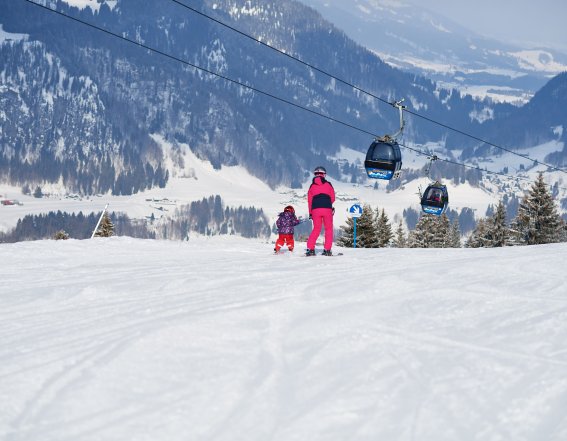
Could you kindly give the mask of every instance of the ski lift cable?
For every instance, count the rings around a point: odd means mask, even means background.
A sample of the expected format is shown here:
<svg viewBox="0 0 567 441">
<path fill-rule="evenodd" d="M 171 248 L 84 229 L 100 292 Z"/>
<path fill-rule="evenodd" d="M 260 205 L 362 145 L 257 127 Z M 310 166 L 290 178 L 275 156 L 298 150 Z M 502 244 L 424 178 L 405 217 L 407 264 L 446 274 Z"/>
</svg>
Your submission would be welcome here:
<svg viewBox="0 0 567 441">
<path fill-rule="evenodd" d="M 338 81 L 358 91 L 368 95 L 386 104 L 393 105 L 395 104 L 364 90 L 357 86 L 307 62 L 267 43 L 219 20 L 180 1 L 176 0 L 169 0 L 195 13 L 220 25 L 230 30 L 263 46 L 289 58 L 303 65 Z"/>
<path fill-rule="evenodd" d="M 334 75 L 305 61 L 256 38 L 205 13 L 178 0 L 169 0 L 179 5 L 226 28 L 259 44 L 304 65 L 337 81 L 386 104 L 396 106 L 396 102 L 391 102 L 359 87 L 352 83 Z M 553 170 L 565 173 L 567 174 L 567 170 L 539 161 L 524 157 L 525 156 L 510 149 L 493 143 L 471 134 L 410 110 L 404 107 L 402 110 L 414 116 L 480 142 L 509 153 L 523 158 L 536 164 L 542 164 Z"/>
<path fill-rule="evenodd" d="M 567 170 L 557 167 L 547 163 L 529 158 L 527 158 L 523 155 L 510 149 L 503 147 L 491 142 L 476 136 L 434 120 L 428 117 L 419 114 L 410 110 L 405 109 L 406 112 L 414 116 L 421 118 L 425 120 L 436 124 L 442 127 L 463 135 L 480 142 L 504 151 L 523 158 L 535 164 L 540 164 L 546 166 L 552 170 L 567 173 Z"/>
<path fill-rule="evenodd" d="M 418 149 L 410 147 L 399 142 L 400 147 L 405 148 L 414 152 L 419 155 L 426 156 L 432 161 L 440 161 L 459 166 L 476 171 L 487 174 L 499 176 L 514 180 L 514 179 L 528 182 L 533 183 L 533 179 L 524 176 L 516 175 L 512 175 L 502 172 L 493 171 L 477 166 L 475 166 L 440 157 Z M 567 187 L 558 187 L 557 188 L 567 191 Z M 546 183 L 545 185 L 549 186 L 551 189 L 554 185 Z"/>
<path fill-rule="evenodd" d="M 173 60 L 222 79 L 247 89 L 302 110 L 360 132 L 375 137 L 379 137 L 379 135 L 367 130 L 325 114 L 321 113 L 252 86 L 189 62 L 180 58 L 134 40 L 83 20 L 69 15 L 38 3 L 32 0 L 23 0 L 38 7 L 94 29 L 121 40 Z M 437 160 L 472 169 L 491 174 L 506 176 L 512 179 L 521 179 L 533 182 L 531 179 L 519 176 L 514 176 L 506 174 L 502 172 L 496 172 L 443 158 L 437 157 Z M 430 153 L 402 144 L 398 144 L 402 147 L 420 155 L 431 156 Z M 566 190 L 567 188 L 561 187 L 557 187 Z M 540 162 L 539 162 L 540 165 L 546 165 Z"/>
<path fill-rule="evenodd" d="M 293 102 L 287 99 L 278 96 L 237 80 L 231 78 L 190 62 L 147 45 L 88 22 L 35 2 L 32 0 L 23 0 L 27 2 L 54 13 L 112 36 L 152 52 L 163 56 L 224 80 L 265 96 L 295 107 L 337 123 L 369 135 L 376 137 L 377 135 L 371 132 L 335 118 L 329 115 L 326 115 Z"/>
</svg>

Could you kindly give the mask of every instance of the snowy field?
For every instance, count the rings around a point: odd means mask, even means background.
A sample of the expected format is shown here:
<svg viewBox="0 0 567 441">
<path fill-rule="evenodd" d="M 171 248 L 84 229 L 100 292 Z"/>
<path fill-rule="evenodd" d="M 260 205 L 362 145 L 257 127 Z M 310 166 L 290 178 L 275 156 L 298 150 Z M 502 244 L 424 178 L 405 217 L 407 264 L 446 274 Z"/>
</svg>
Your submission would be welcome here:
<svg viewBox="0 0 567 441">
<path fill-rule="evenodd" d="M 174 440 L 313 441 L 377 440 L 462 441 L 563 441 L 567 439 L 567 280 L 565 269 L 566 244 L 498 249 L 344 249 L 344 256 L 303 258 L 298 254 L 271 255 L 273 244 L 237 238 L 192 239 L 188 242 L 148 241 L 117 237 L 108 239 L 26 242 L 0 245 L 0 439 L 4 441 L 170 441 Z"/>
</svg>

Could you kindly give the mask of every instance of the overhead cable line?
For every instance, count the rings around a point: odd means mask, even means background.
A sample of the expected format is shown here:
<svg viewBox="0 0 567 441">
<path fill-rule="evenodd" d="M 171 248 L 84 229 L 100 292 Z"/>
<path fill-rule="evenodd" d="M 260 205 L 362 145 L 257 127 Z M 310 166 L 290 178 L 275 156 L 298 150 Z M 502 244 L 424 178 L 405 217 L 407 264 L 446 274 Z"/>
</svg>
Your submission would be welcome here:
<svg viewBox="0 0 567 441">
<path fill-rule="evenodd" d="M 517 156 L 521 157 L 526 160 L 530 161 L 537 165 L 540 164 L 545 166 L 556 171 L 567 173 L 567 170 L 553 166 L 553 165 L 529 158 L 523 155 L 512 150 L 498 145 L 471 134 L 465 132 L 434 120 L 425 116 L 419 114 L 410 110 L 404 109 L 407 113 L 419 117 L 425 120 L 436 124 L 442 127 L 446 128 L 475 140 L 486 144 Z"/>
<path fill-rule="evenodd" d="M 37 3 L 32 0 L 23 0 L 29 3 L 92 28 L 147 50 L 163 56 L 214 76 L 260 94 L 290 105 L 308 112 L 325 118 L 331 121 L 375 137 L 376 135 L 371 132 L 335 118 L 331 116 L 323 114 L 295 103 L 284 98 L 279 97 L 275 95 L 244 83 L 195 64 L 132 39 L 126 37 L 78 18 L 69 15 L 62 12 Z"/>
<path fill-rule="evenodd" d="M 421 150 L 410 147 L 401 143 L 397 143 L 402 147 L 411 150 L 420 155 L 426 156 L 433 160 L 437 161 L 437 160 L 451 164 L 456 165 L 473 170 L 488 174 L 500 176 L 509 178 L 514 179 L 525 180 L 523 181 L 534 182 L 530 178 L 517 175 L 510 175 L 503 172 L 499 172 L 493 171 L 483 168 L 459 162 L 445 158 L 441 158 L 437 156 Z M 567 188 L 559 187 L 565 190 L 567 190 Z"/>
<path fill-rule="evenodd" d="M 38 7 L 94 29 L 121 40 L 173 60 L 222 79 L 226 81 L 297 108 L 360 132 L 375 137 L 380 137 L 377 134 L 325 114 L 316 111 L 275 95 L 226 76 L 194 64 L 175 56 L 111 31 L 78 18 L 69 15 L 62 12 L 40 4 L 32 0 L 23 0 Z M 438 160 L 467 168 L 475 169 L 479 171 L 508 177 L 514 179 L 523 179 L 534 182 L 530 179 L 498 172 L 494 172 L 443 158 L 437 158 Z M 430 156 L 430 153 L 405 145 L 401 144 L 399 145 L 420 155 L 426 156 Z M 566 190 L 567 188 L 559 187 Z"/>
<path fill-rule="evenodd" d="M 386 104 L 393 105 L 395 104 L 384 99 L 348 81 L 334 75 L 305 61 L 256 38 L 205 13 L 178 0 L 169 0 L 193 12 L 245 37 L 295 61 L 307 67 L 325 75 L 339 82 Z M 450 126 L 405 108 L 403 110 L 414 116 L 480 142 L 517 156 L 521 157 L 536 164 L 537 163 L 544 165 L 551 169 L 567 174 L 567 170 L 540 161 L 534 160 L 512 150 L 488 141 L 459 129 Z"/>
</svg>

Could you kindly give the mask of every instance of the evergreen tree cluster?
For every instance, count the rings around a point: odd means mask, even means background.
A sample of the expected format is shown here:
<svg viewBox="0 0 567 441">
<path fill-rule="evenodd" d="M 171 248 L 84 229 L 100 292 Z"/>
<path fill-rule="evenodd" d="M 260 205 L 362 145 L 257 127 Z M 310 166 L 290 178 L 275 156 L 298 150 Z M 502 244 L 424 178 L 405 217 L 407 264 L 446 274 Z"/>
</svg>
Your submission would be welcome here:
<svg viewBox="0 0 567 441">
<path fill-rule="evenodd" d="M 196 232 L 203 235 L 240 235 L 247 238 L 268 237 L 271 231 L 269 222 L 262 209 L 257 209 L 253 207 L 245 207 L 239 206 L 238 208 L 224 207 L 221 197 L 217 195 L 200 200 L 179 208 L 172 219 L 161 228 L 159 235 L 164 238 L 175 239 L 188 239 L 190 232 Z"/>
<path fill-rule="evenodd" d="M 414 228 L 406 235 L 401 220 L 394 232 L 385 211 L 378 208 L 374 209 L 369 205 L 365 204 L 361 215 L 356 222 L 356 246 L 362 248 L 375 248 L 392 247 L 403 248 L 407 247 L 414 248 L 438 248 L 461 247 L 460 241 L 461 237 L 458 218 L 451 223 L 447 215 L 437 216 L 422 213 Z M 354 247 L 354 218 L 349 218 L 341 228 L 341 235 L 337 241 L 338 246 Z"/>
<path fill-rule="evenodd" d="M 362 248 L 381 248 L 390 246 L 393 236 L 392 229 L 388 217 L 383 208 L 381 211 L 377 208 L 373 210 L 369 204 L 364 204 L 361 216 L 356 219 L 356 246 Z M 338 245 L 346 247 L 354 247 L 354 218 L 348 218 L 345 225 L 340 227 L 342 233 L 337 242 Z"/>
<path fill-rule="evenodd" d="M 86 75 L 74 75 L 62 59 L 49 53 L 41 44 L 30 44 L 20 41 L 10 45 L 0 45 L 0 69 L 7 74 L 1 80 L 5 90 L 12 90 L 16 92 L 0 93 L 0 106 L 8 117 L 0 120 L 0 179 L 18 185 L 35 187 L 45 183 L 63 183 L 69 191 L 84 194 L 105 193 L 111 191 L 114 195 L 130 194 L 156 186 L 164 187 L 169 177 L 168 172 L 162 164 L 162 153 L 160 147 L 146 133 L 136 128 L 127 108 L 121 109 L 120 118 L 112 117 L 112 98 L 103 96 L 98 86 Z M 17 75 L 20 70 L 27 71 L 27 76 Z M 41 97 L 49 97 L 49 101 L 45 103 Z M 42 196 L 34 192 L 35 197 Z"/>
<path fill-rule="evenodd" d="M 517 205 L 517 214 L 509 226 L 507 222 L 507 210 L 503 200 L 498 205 L 495 211 L 489 209 L 487 213 L 491 215 L 479 220 L 478 224 L 466 242 L 466 247 L 499 247 L 513 245 L 529 245 L 551 243 L 566 241 L 566 225 L 559 214 L 553 197 L 552 190 L 548 188 L 543 179 L 541 172 L 537 179 L 521 201 Z"/>
<path fill-rule="evenodd" d="M 422 213 L 415 229 L 410 231 L 407 240 L 407 247 L 414 248 L 457 248 L 461 247 L 459 226 L 458 220 L 451 222 L 446 214 L 438 216 Z"/>
<path fill-rule="evenodd" d="M 487 247 L 502 247 L 510 244 L 510 231 L 506 222 L 506 210 L 503 202 L 500 201 L 494 213 L 490 216 L 479 220 L 476 227 L 467 240 L 465 246 L 470 248 Z"/>
</svg>

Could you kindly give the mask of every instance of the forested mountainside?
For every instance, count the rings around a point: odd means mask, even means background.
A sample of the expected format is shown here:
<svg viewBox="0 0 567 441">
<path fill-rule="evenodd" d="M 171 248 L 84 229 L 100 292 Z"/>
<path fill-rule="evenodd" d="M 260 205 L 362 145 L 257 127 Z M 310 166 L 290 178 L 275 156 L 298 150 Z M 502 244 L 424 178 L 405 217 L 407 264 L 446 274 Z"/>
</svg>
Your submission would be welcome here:
<svg viewBox="0 0 567 441">
<path fill-rule="evenodd" d="M 3 29 L 0 45 L 0 178 L 16 185 L 61 182 L 72 191 L 90 193 L 111 191 L 115 194 L 129 194 L 146 188 L 165 185 L 173 167 L 182 166 L 182 156 L 170 151 L 164 154 L 175 163 L 166 165 L 162 149 L 149 135 L 160 134 L 177 146 L 187 144 L 199 157 L 211 161 L 216 168 L 237 163 L 272 186 L 279 184 L 299 186 L 313 165 L 325 164 L 332 174 L 339 165 L 328 160 L 342 145 L 363 151 L 372 137 L 190 66 L 189 63 L 375 134 L 391 133 L 398 127 L 397 113 L 392 107 L 275 52 L 169 0 L 100 0 L 98 9 L 78 9 L 61 0 L 35 0 L 41 4 L 177 58 L 177 61 L 74 21 L 23 0 L 0 0 L 0 23 Z M 429 80 L 391 68 L 363 47 L 357 45 L 310 8 L 292 0 L 204 0 L 199 7 L 205 13 L 386 100 L 405 98 L 409 109 L 458 128 L 482 135 L 481 115 L 505 115 L 513 120 L 515 110 L 510 106 L 478 101 L 450 90 L 442 90 Z M 445 139 L 448 149 L 475 148 L 474 142 L 420 118 L 409 117 L 404 140 L 420 142 Z"/>
<path fill-rule="evenodd" d="M 517 146 L 533 146 L 555 139 L 562 141 L 564 145 L 563 151 L 551 154 L 546 161 L 555 165 L 564 166 L 567 159 L 566 137 L 567 121 L 567 71 L 554 77 L 541 89 L 535 95 L 526 105 L 502 115 L 499 119 L 487 122 L 485 129 L 486 136 L 495 141 L 506 145 Z"/>
</svg>

